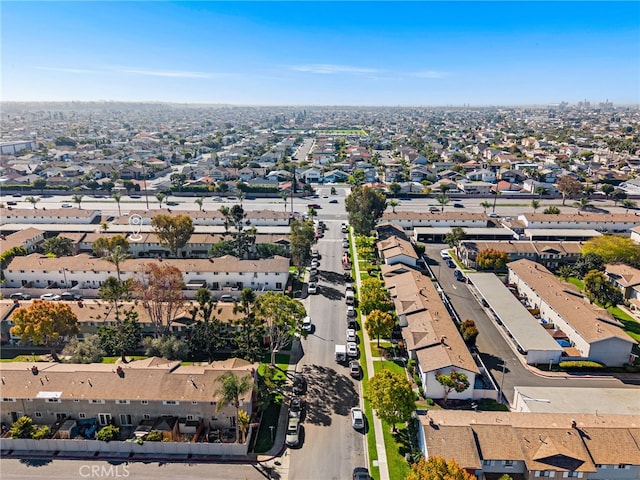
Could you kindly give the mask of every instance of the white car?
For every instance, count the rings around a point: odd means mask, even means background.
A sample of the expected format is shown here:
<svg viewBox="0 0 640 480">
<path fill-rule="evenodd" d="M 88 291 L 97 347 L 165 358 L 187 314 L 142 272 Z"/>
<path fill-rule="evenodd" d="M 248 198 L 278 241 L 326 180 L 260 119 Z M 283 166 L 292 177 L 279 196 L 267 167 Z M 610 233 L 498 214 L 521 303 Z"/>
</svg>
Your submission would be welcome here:
<svg viewBox="0 0 640 480">
<path fill-rule="evenodd" d="M 308 286 L 308 293 L 311 294 L 317 294 L 317 284 L 313 282 L 310 282 Z"/>
<path fill-rule="evenodd" d="M 355 342 L 347 342 L 347 355 L 350 357 L 355 357 L 357 358 L 359 353 L 357 345 Z"/>
<path fill-rule="evenodd" d="M 299 438 L 300 418 L 298 417 L 290 417 L 288 423 L 285 441 L 286 445 L 291 446 L 297 446 L 299 442 Z"/>
<path fill-rule="evenodd" d="M 53 301 L 57 301 L 61 299 L 61 297 L 62 296 L 51 293 L 47 293 L 40 296 L 40 299 L 43 300 Z"/>
<path fill-rule="evenodd" d="M 302 325 L 302 329 L 307 332 L 310 332 L 312 329 L 312 324 L 311 320 L 309 316 L 306 316 L 303 320 Z"/>
<path fill-rule="evenodd" d="M 448 249 L 444 249 L 440 251 L 440 255 L 442 259 L 449 259 L 451 258 L 449 254 L 449 250 Z"/>
<path fill-rule="evenodd" d="M 351 407 L 351 415 L 352 425 L 354 429 L 359 430 L 363 429 L 365 426 L 364 414 L 362 410 L 358 407 Z"/>
<path fill-rule="evenodd" d="M 355 329 L 347 329 L 346 332 L 346 336 L 347 342 L 353 342 L 353 343 L 357 342 L 357 338 Z"/>
<path fill-rule="evenodd" d="M 68 203 L 62 203 L 61 208 L 72 208 L 72 204 Z"/>
<path fill-rule="evenodd" d="M 352 317 L 356 317 L 356 312 L 354 306 L 350 305 L 348 306 L 347 307 L 347 317 L 354 318 Z"/>
</svg>

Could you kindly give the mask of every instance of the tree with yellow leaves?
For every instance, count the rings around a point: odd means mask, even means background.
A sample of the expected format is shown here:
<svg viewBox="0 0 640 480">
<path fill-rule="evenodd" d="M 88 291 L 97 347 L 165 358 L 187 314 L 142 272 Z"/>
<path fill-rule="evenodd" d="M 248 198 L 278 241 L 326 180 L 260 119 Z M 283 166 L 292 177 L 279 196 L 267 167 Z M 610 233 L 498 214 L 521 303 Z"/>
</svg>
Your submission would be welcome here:
<svg viewBox="0 0 640 480">
<path fill-rule="evenodd" d="M 441 457 L 431 457 L 425 460 L 423 457 L 418 463 L 413 464 L 412 469 L 406 476 L 404 480 L 475 480 L 476 477 L 465 470 L 452 459 L 446 460 Z"/>
<path fill-rule="evenodd" d="M 12 334 L 21 337 L 21 341 L 31 340 L 36 345 L 44 345 L 50 347 L 53 360 L 58 361 L 57 350 L 63 346 L 65 337 L 72 336 L 78 333 L 77 317 L 68 304 L 39 300 L 34 300 L 32 304 L 26 307 L 18 308 L 13 315 L 12 319 L 15 324 L 11 329 Z"/>
</svg>

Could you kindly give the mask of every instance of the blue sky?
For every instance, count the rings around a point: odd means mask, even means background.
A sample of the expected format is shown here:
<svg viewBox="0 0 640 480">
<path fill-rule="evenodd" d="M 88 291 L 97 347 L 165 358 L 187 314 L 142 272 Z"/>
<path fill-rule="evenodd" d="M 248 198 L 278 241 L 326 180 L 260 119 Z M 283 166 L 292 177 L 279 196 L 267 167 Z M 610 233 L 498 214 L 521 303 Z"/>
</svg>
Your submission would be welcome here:
<svg viewBox="0 0 640 480">
<path fill-rule="evenodd" d="M 1 8 L 1 96 L 3 100 L 115 100 L 277 105 L 508 105 L 610 100 L 616 103 L 640 103 L 640 2 L 417 2 L 292 2 L 108 2 L 2 1 Z"/>
</svg>

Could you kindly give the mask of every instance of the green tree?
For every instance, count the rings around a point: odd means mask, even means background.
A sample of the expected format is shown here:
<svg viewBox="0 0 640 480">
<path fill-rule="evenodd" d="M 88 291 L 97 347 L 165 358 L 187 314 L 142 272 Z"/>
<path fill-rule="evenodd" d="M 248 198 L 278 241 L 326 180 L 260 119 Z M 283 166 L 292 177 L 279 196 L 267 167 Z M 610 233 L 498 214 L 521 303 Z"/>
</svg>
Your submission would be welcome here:
<svg viewBox="0 0 640 480">
<path fill-rule="evenodd" d="M 574 270 L 572 266 L 568 265 L 561 265 L 557 270 L 557 272 L 560 278 L 566 281 L 574 274 Z"/>
<path fill-rule="evenodd" d="M 445 241 L 449 246 L 453 248 L 458 246 L 462 240 L 466 239 L 467 235 L 462 227 L 452 227 L 450 232 L 445 235 Z"/>
<path fill-rule="evenodd" d="M 12 320 L 16 324 L 11 329 L 11 334 L 20 337 L 23 343 L 29 340 L 35 345 L 44 345 L 50 348 L 51 355 L 55 361 L 59 361 L 57 350 L 63 345 L 65 337 L 76 335 L 79 331 L 76 316 L 67 303 L 45 301 L 36 299 L 28 306 L 19 308 L 14 312 Z"/>
<path fill-rule="evenodd" d="M 352 173 L 348 178 L 348 183 L 354 186 L 361 186 L 364 184 L 365 180 L 365 175 L 364 171 L 360 169 L 355 169 Z"/>
<path fill-rule="evenodd" d="M 178 314 L 184 310 L 186 303 L 183 296 L 184 283 L 181 271 L 177 267 L 169 265 L 156 263 L 150 263 L 145 265 L 144 271 L 140 277 L 133 282 L 133 289 L 135 296 L 141 303 L 155 328 L 156 336 L 161 336 L 169 332 L 172 323 Z"/>
<path fill-rule="evenodd" d="M 396 431 L 396 423 L 409 421 L 416 407 L 415 402 L 415 396 L 411 386 L 406 377 L 387 369 L 382 369 L 375 374 L 369 381 L 366 390 L 366 398 L 371 402 L 371 406 L 375 411 L 379 418 L 391 424 L 393 431 Z"/>
<path fill-rule="evenodd" d="M 584 290 L 587 297 L 592 304 L 595 300 L 604 307 L 615 306 L 622 302 L 623 298 L 622 292 L 611 283 L 605 273 L 597 270 L 591 270 L 584 277 Z"/>
<path fill-rule="evenodd" d="M 400 192 L 402 188 L 400 184 L 396 182 L 392 182 L 388 187 L 390 192 L 394 195 L 398 195 Z"/>
<path fill-rule="evenodd" d="M 104 325 L 98 327 L 97 336 L 99 339 L 101 348 L 109 355 L 119 355 L 122 361 L 125 362 L 127 354 L 132 354 L 140 347 L 142 339 L 142 327 L 138 320 L 138 315 L 135 310 L 131 309 L 125 312 L 125 317 L 122 321 L 118 320 L 114 326 Z"/>
<path fill-rule="evenodd" d="M 178 251 L 186 246 L 195 229 L 191 218 L 185 214 L 181 214 L 174 216 L 167 214 L 159 214 L 152 218 L 151 224 L 158 239 L 160 244 L 169 248 L 173 257 L 177 257 Z"/>
<path fill-rule="evenodd" d="M 540 200 L 533 199 L 530 204 L 534 212 L 535 213 L 538 208 L 539 208 L 541 204 Z"/>
<path fill-rule="evenodd" d="M 217 378 L 216 382 L 222 383 L 220 387 L 214 394 L 219 398 L 216 405 L 216 411 L 218 411 L 223 407 L 230 404 L 236 409 L 236 420 L 235 424 L 236 434 L 236 442 L 240 442 L 238 414 L 240 407 L 240 401 L 247 394 L 253 391 L 254 385 L 253 379 L 250 374 L 239 378 L 235 373 L 229 371 Z"/>
<path fill-rule="evenodd" d="M 573 272 L 578 278 L 582 279 L 589 271 L 593 270 L 604 271 L 605 267 L 605 263 L 602 256 L 594 251 L 586 252 L 586 254 L 583 249 L 583 254 L 576 262 L 573 267 Z"/>
<path fill-rule="evenodd" d="M 204 198 L 200 197 L 194 201 L 199 207 L 199 211 L 202 211 L 203 207 Z"/>
<path fill-rule="evenodd" d="M 246 213 L 244 209 L 241 205 L 233 205 L 231 208 L 223 206 L 219 209 L 224 217 L 224 223 L 225 231 L 223 238 L 232 242 L 234 246 L 234 251 L 233 255 L 241 259 L 247 257 L 252 248 L 255 243 L 256 233 L 255 227 L 251 227 L 251 223 L 246 217 Z"/>
<path fill-rule="evenodd" d="M 625 191 L 619 188 L 615 188 L 610 197 L 614 200 L 614 204 L 616 207 L 619 201 L 627 199 L 628 195 Z"/>
<path fill-rule="evenodd" d="M 73 242 L 70 238 L 59 235 L 58 236 L 47 238 L 40 246 L 41 251 L 45 254 L 49 254 L 54 255 L 57 257 L 68 256 L 72 255 L 73 251 Z"/>
<path fill-rule="evenodd" d="M 120 201 L 121 203 L 122 196 L 121 194 L 116 192 L 117 193 L 113 193 L 111 196 L 115 201 L 117 203 L 118 209 L 119 214 L 117 215 L 122 216 L 121 210 L 121 206 Z"/>
<path fill-rule="evenodd" d="M 405 476 L 404 480 L 474 480 L 477 478 L 465 470 L 452 459 L 448 461 L 440 457 L 430 457 L 427 459 L 421 458 L 418 462 L 413 464 L 409 473 Z"/>
<path fill-rule="evenodd" d="M 106 425 L 99 430 L 96 435 L 96 439 L 101 441 L 108 442 L 118 440 L 120 436 L 120 428 L 114 425 Z"/>
<path fill-rule="evenodd" d="M 42 195 L 44 190 L 47 185 L 47 180 L 44 178 L 37 178 L 33 183 L 33 187 L 36 189 L 40 190 L 40 194 Z"/>
<path fill-rule="evenodd" d="M 359 305 L 362 312 L 366 315 L 368 315 L 375 310 L 386 312 L 392 308 L 392 304 L 388 290 L 385 287 L 383 281 L 375 277 L 370 277 L 362 280 L 359 297 Z"/>
<path fill-rule="evenodd" d="M 469 319 L 464 321 L 460 325 L 459 330 L 466 344 L 471 347 L 475 346 L 477 337 L 479 333 L 474 321 Z"/>
<path fill-rule="evenodd" d="M 445 211 L 444 210 L 444 208 L 450 201 L 450 199 L 446 194 L 442 193 L 435 198 L 441 207 L 441 212 Z"/>
<path fill-rule="evenodd" d="M 9 431 L 11 438 L 32 438 L 35 431 L 37 427 L 33 424 L 33 420 L 28 416 L 20 416 L 12 425 Z"/>
<path fill-rule="evenodd" d="M 392 208 L 392 212 L 395 213 L 397 213 L 396 212 L 395 208 L 400 205 L 400 202 L 394 199 L 392 199 L 387 202 L 387 204 Z"/>
<path fill-rule="evenodd" d="M 443 373 L 436 372 L 436 379 L 444 388 L 444 395 L 443 402 L 447 403 L 449 394 L 454 390 L 458 393 L 463 392 L 469 388 L 470 383 L 466 374 L 452 369 L 448 375 Z"/>
<path fill-rule="evenodd" d="M 306 335 L 306 332 L 302 328 L 302 321 L 308 315 L 302 303 L 295 299 L 293 299 L 281 292 L 268 292 L 257 298 L 255 308 L 255 316 L 263 321 L 269 338 L 269 346 L 271 354 L 271 363 L 275 365 L 275 356 L 283 347 L 289 343 L 295 334 Z"/>
<path fill-rule="evenodd" d="M 183 187 L 187 180 L 187 175 L 185 174 L 179 173 L 175 173 L 170 175 L 170 180 L 172 187 L 181 192 Z"/>
<path fill-rule="evenodd" d="M 62 355 L 66 357 L 65 361 L 72 363 L 86 364 L 93 363 L 100 363 L 105 355 L 105 351 L 101 348 L 100 340 L 97 335 L 88 335 L 82 340 L 76 338 L 72 338 L 67 345 L 65 345 L 62 351 Z"/>
<path fill-rule="evenodd" d="M 253 362 L 258 361 L 262 355 L 262 346 L 265 333 L 265 328 L 261 321 L 257 319 L 254 311 L 257 296 L 253 290 L 249 288 L 242 289 L 240 297 L 240 302 L 234 306 L 234 313 L 243 313 L 242 317 L 234 322 L 235 330 L 235 355 L 248 361 Z"/>
<path fill-rule="evenodd" d="M 621 206 L 625 209 L 625 213 L 628 213 L 629 209 L 635 209 L 637 206 L 637 202 L 634 201 L 629 199 L 623 199 L 621 202 Z"/>
<path fill-rule="evenodd" d="M 30 203 L 32 204 L 34 209 L 37 209 L 36 205 L 41 199 L 38 197 L 31 196 L 27 196 L 25 199 L 25 201 Z"/>
<path fill-rule="evenodd" d="M 485 200 L 481 202 L 480 205 L 484 210 L 485 215 L 487 211 L 487 209 L 491 207 L 491 203 L 486 200 Z"/>
<path fill-rule="evenodd" d="M 102 258 L 115 266 L 118 280 L 120 280 L 120 276 L 121 272 L 120 267 L 122 263 L 131 257 L 129 250 L 129 241 L 121 235 L 115 235 L 111 237 L 100 237 L 93 242 L 92 248 L 94 255 Z"/>
<path fill-rule="evenodd" d="M 380 337 L 390 338 L 393 328 L 395 325 L 395 319 L 391 314 L 377 310 L 373 310 L 366 317 L 365 327 L 369 336 L 376 338 L 378 347 L 380 346 Z"/>
<path fill-rule="evenodd" d="M 156 338 L 144 337 L 143 342 L 146 356 L 155 356 L 165 358 L 169 360 L 178 360 L 183 361 L 189 359 L 189 347 L 186 341 L 172 335 L 164 335 L 166 336 Z"/>
<path fill-rule="evenodd" d="M 583 189 L 582 183 L 578 180 L 568 175 L 560 177 L 557 183 L 557 187 L 561 194 L 563 199 L 562 204 L 564 207 L 567 196 L 568 197 L 579 194 Z"/>
<path fill-rule="evenodd" d="M 83 197 L 84 196 L 80 194 L 76 194 L 72 196 L 72 200 L 73 202 L 78 204 L 78 208 L 81 209 L 81 204 Z"/>
<path fill-rule="evenodd" d="M 589 200 L 588 198 L 584 197 L 583 197 L 578 201 L 574 202 L 573 205 L 578 208 L 579 211 L 583 211 L 593 206 L 593 205 Z"/>
<path fill-rule="evenodd" d="M 305 265 L 307 265 L 311 257 L 311 247 L 315 240 L 315 234 L 313 224 L 311 221 L 302 222 L 295 219 L 290 220 L 290 247 L 291 261 L 298 271 L 299 276 Z"/>
<path fill-rule="evenodd" d="M 590 253 L 594 253 L 600 257 L 604 263 L 620 262 L 635 267 L 640 267 L 640 246 L 634 242 L 628 237 L 607 234 L 589 239 L 583 246 L 582 251 L 583 255 Z"/>
<path fill-rule="evenodd" d="M 163 192 L 157 192 L 155 195 L 156 199 L 157 199 L 159 204 L 159 208 L 162 208 L 162 204 L 166 198 L 168 196 Z"/>
<path fill-rule="evenodd" d="M 603 184 L 600 189 L 605 195 L 608 199 L 616 188 L 613 185 L 609 184 Z"/>
<path fill-rule="evenodd" d="M 539 199 L 540 198 L 547 193 L 547 189 L 543 186 L 538 186 L 534 188 L 534 193 L 539 195 Z"/>
<path fill-rule="evenodd" d="M 354 186 L 350 194 L 346 197 L 345 206 L 349 216 L 349 223 L 354 229 L 356 235 L 369 235 L 374 228 L 376 223 L 383 213 L 386 208 L 386 198 L 382 193 L 372 188 L 365 186 Z"/>
</svg>

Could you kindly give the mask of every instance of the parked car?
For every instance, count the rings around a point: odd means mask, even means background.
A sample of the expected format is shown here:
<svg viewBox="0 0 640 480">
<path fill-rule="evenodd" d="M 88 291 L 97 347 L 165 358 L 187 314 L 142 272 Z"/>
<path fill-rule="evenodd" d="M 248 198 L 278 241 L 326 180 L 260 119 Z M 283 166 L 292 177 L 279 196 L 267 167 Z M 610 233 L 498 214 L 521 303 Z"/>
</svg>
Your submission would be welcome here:
<svg viewBox="0 0 640 480">
<path fill-rule="evenodd" d="M 72 208 L 72 204 L 70 203 L 62 203 L 61 208 Z"/>
<path fill-rule="evenodd" d="M 494 212 L 492 212 L 487 215 L 491 218 L 499 218 L 500 216 L 500 215 Z"/>
<path fill-rule="evenodd" d="M 448 249 L 444 249 L 440 251 L 440 255 L 442 259 L 447 260 L 445 259 L 449 259 L 452 257 L 449 255 L 449 251 Z"/>
<path fill-rule="evenodd" d="M 456 208 L 464 208 L 464 205 L 461 203 L 453 203 L 453 207 Z"/>
<path fill-rule="evenodd" d="M 297 395 L 304 394 L 306 391 L 307 387 L 307 383 L 305 379 L 301 373 L 296 373 L 295 375 L 294 373 L 293 384 L 293 393 Z"/>
<path fill-rule="evenodd" d="M 429 212 L 433 213 L 437 213 L 441 211 L 440 207 L 432 206 L 430 207 L 429 208 Z"/>
<path fill-rule="evenodd" d="M 364 414 L 362 410 L 358 407 L 351 407 L 351 415 L 352 425 L 354 429 L 359 430 L 363 429 L 365 426 Z"/>
<path fill-rule="evenodd" d="M 354 378 L 359 378 L 361 373 L 361 368 L 359 362 L 356 360 L 351 360 L 349 363 L 349 368 L 350 376 Z"/>
<path fill-rule="evenodd" d="M 82 295 L 75 293 L 69 292 L 65 292 L 60 295 L 61 299 L 61 300 L 70 301 L 76 301 L 81 300 L 83 299 Z"/>
<path fill-rule="evenodd" d="M 353 471 L 353 476 L 352 480 L 370 480 L 371 478 L 368 469 L 364 467 L 355 467 Z"/>
<path fill-rule="evenodd" d="M 347 342 L 347 354 L 349 357 L 353 357 L 357 358 L 359 353 L 357 345 L 355 342 Z"/>
<path fill-rule="evenodd" d="M 328 202 L 331 204 L 337 204 L 338 202 L 338 200 L 336 199 L 332 199 Z"/>
<path fill-rule="evenodd" d="M 346 331 L 346 338 L 347 342 L 357 342 L 357 338 L 355 329 L 350 329 L 349 327 Z"/>
<path fill-rule="evenodd" d="M 463 273 L 459 270 L 455 270 L 454 273 L 454 277 L 459 281 L 465 281 L 466 279 L 466 278 Z"/>
<path fill-rule="evenodd" d="M 17 292 L 10 295 L 10 299 L 15 300 L 29 300 L 33 297 L 30 294 L 22 292 Z"/>
<path fill-rule="evenodd" d="M 220 301 L 222 302 L 226 302 L 230 303 L 235 301 L 235 299 L 232 295 L 228 294 L 225 294 L 220 297 Z"/>
<path fill-rule="evenodd" d="M 311 294 L 317 294 L 317 283 L 313 282 L 310 282 L 308 286 L 308 293 Z"/>
<path fill-rule="evenodd" d="M 295 395 L 291 400 L 289 408 L 289 416 L 294 417 L 301 418 L 302 413 L 304 408 L 304 404 L 303 399 Z"/>
<path fill-rule="evenodd" d="M 309 204 L 308 207 L 310 208 L 317 209 L 315 210 L 320 209 L 322 208 L 320 204 L 313 203 L 315 204 Z"/>
<path fill-rule="evenodd" d="M 356 319 L 354 318 L 347 318 L 347 328 L 350 329 L 356 330 L 358 329 L 358 325 Z"/>
<path fill-rule="evenodd" d="M 356 317 L 356 311 L 354 306 L 350 305 L 348 306 L 347 307 L 347 317 Z"/>
<path fill-rule="evenodd" d="M 10 206 L 17 206 L 17 202 L 15 201 L 7 201 L 7 205 Z"/>
<path fill-rule="evenodd" d="M 297 446 L 299 443 L 300 418 L 296 417 L 290 417 L 288 422 L 288 426 L 287 428 L 285 441 L 286 445 L 291 446 Z"/>
<path fill-rule="evenodd" d="M 445 260 L 446 264 L 449 268 L 456 268 L 456 264 L 455 263 L 452 259 L 448 258 L 450 259 Z"/>
<path fill-rule="evenodd" d="M 42 294 L 39 299 L 51 301 L 56 301 L 61 300 L 61 296 L 56 294 L 50 293 L 46 293 L 48 294 Z"/>
</svg>

